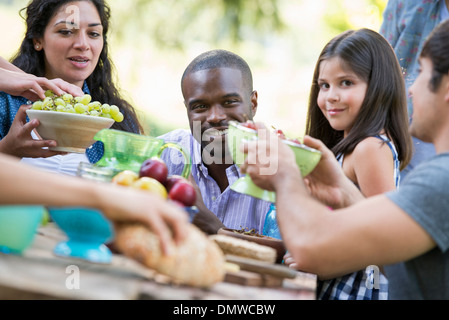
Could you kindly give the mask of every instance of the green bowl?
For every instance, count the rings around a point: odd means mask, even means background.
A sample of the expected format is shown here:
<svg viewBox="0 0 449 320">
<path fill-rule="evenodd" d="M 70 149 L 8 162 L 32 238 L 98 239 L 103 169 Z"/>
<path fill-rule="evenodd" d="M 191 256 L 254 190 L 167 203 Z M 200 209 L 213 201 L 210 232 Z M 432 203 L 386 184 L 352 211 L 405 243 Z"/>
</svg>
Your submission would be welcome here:
<svg viewBox="0 0 449 320">
<path fill-rule="evenodd" d="M 232 156 L 233 161 L 237 166 L 241 166 L 245 162 L 246 155 L 242 152 L 240 150 L 241 143 L 244 141 L 248 141 L 257 139 L 257 131 L 243 126 L 238 123 L 234 121 L 230 121 L 228 127 L 227 140 L 228 148 Z"/>
<path fill-rule="evenodd" d="M 41 222 L 44 214 L 44 208 L 41 206 L 14 205 L 10 206 L 0 206 L 0 251 L 5 253 L 22 254 L 32 243 L 36 234 L 37 229 Z"/>
<path fill-rule="evenodd" d="M 242 165 L 245 159 L 246 155 L 240 151 L 240 146 L 243 141 L 257 139 L 257 131 L 243 126 L 237 122 L 231 120 L 229 123 L 227 138 L 228 148 L 236 165 L 238 166 Z M 306 176 L 314 169 L 321 159 L 321 152 L 305 145 L 296 143 L 289 140 L 283 140 L 283 142 L 291 148 L 295 155 L 296 162 L 301 172 L 302 176 Z M 245 194 L 273 203 L 275 202 L 275 193 L 262 189 L 255 185 L 249 177 L 245 176 L 237 180 L 231 187 L 231 189 L 237 192 Z"/>
<path fill-rule="evenodd" d="M 321 158 L 321 152 L 315 149 L 309 147 L 303 144 L 299 144 L 288 140 L 283 140 L 283 142 L 289 146 L 293 151 L 295 155 L 296 162 L 300 170 L 303 177 L 304 177 L 311 173 L 316 166 L 319 162 Z"/>
</svg>

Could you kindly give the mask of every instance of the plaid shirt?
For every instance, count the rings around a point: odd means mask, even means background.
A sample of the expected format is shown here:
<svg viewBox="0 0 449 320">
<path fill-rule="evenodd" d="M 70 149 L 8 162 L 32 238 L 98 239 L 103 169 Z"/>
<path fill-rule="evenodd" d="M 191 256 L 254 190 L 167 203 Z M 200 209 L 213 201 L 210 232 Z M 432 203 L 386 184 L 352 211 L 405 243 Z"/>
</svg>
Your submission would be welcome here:
<svg viewBox="0 0 449 320">
<path fill-rule="evenodd" d="M 323 281 L 318 280 L 317 291 L 317 299 L 322 300 L 388 300 L 388 280 L 380 271 L 377 275 L 371 267 L 367 267 L 365 271 L 360 271 L 349 274 L 342 277 Z M 378 276 L 378 284 L 376 284 L 376 276 Z"/>
<path fill-rule="evenodd" d="M 374 271 L 373 267 L 368 267 L 364 270 L 361 270 L 338 278 L 322 281 L 318 280 L 317 293 L 317 299 L 324 300 L 388 300 L 388 280 L 382 273 Z M 375 136 L 375 137 L 385 142 L 392 151 L 394 163 L 394 177 L 396 188 L 399 188 L 400 178 L 400 164 L 397 151 L 393 143 L 384 135 Z M 343 155 L 337 157 L 341 165 L 343 162 Z"/>
</svg>

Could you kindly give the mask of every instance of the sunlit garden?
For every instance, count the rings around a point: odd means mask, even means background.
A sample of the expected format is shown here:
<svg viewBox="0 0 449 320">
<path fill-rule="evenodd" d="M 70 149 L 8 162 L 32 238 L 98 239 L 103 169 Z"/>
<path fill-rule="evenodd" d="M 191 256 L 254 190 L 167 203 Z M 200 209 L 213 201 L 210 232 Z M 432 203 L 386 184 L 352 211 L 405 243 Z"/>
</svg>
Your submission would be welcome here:
<svg viewBox="0 0 449 320">
<path fill-rule="evenodd" d="M 189 128 L 180 88 L 180 78 L 185 68 L 194 57 L 205 51 L 218 48 L 230 50 L 242 56 L 253 70 L 254 88 L 259 93 L 259 107 L 255 119 L 277 127 L 281 127 L 292 136 L 303 135 L 311 79 L 316 60 L 322 48 L 329 39 L 346 29 L 369 28 L 378 30 L 382 20 L 382 13 L 387 0 L 314 0 L 257 0 L 252 1 L 238 0 L 221 0 L 212 2 L 203 0 L 166 1 L 144 0 L 108 0 L 112 10 L 112 28 L 110 34 L 111 53 L 116 67 L 116 75 L 124 94 L 140 111 L 140 115 L 145 124 L 146 133 L 155 136 L 178 127 Z M 0 24 L 3 31 L 0 46 L 0 55 L 8 59 L 14 55 L 23 37 L 24 23 L 18 12 L 27 5 L 28 0 L 0 0 Z"/>
</svg>

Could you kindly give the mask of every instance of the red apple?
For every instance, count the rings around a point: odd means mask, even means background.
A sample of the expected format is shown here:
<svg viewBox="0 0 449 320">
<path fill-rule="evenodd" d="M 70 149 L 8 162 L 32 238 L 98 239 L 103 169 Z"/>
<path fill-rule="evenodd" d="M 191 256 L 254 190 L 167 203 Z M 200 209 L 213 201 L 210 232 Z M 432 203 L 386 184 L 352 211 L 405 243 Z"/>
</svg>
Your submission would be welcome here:
<svg viewBox="0 0 449 320">
<path fill-rule="evenodd" d="M 168 176 L 166 181 L 165 186 L 168 192 L 169 192 L 176 182 L 181 181 L 189 181 L 183 177 L 179 175 L 171 175 L 169 176 Z"/>
<path fill-rule="evenodd" d="M 157 180 L 161 183 L 165 185 L 165 183 L 167 179 L 168 173 L 168 169 L 164 161 L 159 158 L 155 157 L 153 157 L 144 161 L 141 166 L 139 174 L 140 177 L 149 177 Z"/>
<path fill-rule="evenodd" d="M 180 202 L 186 206 L 189 207 L 194 205 L 196 200 L 196 191 L 193 185 L 188 181 L 184 179 L 185 180 L 180 180 L 175 183 L 171 188 L 169 192 L 168 196 L 171 200 Z"/>
</svg>

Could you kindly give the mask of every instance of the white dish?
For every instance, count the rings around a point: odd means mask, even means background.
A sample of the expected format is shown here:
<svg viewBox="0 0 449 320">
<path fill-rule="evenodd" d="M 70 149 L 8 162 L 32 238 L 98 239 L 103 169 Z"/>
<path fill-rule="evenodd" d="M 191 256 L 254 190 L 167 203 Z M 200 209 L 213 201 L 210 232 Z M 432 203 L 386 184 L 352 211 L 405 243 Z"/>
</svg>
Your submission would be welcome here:
<svg viewBox="0 0 449 320">
<path fill-rule="evenodd" d="M 47 140 L 56 140 L 59 146 L 50 148 L 51 150 L 67 152 L 84 153 L 86 148 L 90 147 L 95 141 L 94 136 L 99 130 L 110 128 L 115 121 L 112 119 L 79 114 L 41 110 L 32 110 L 30 109 L 26 111 L 30 120 L 35 119 L 39 119 L 40 125 L 35 129 L 41 138 Z"/>
</svg>

